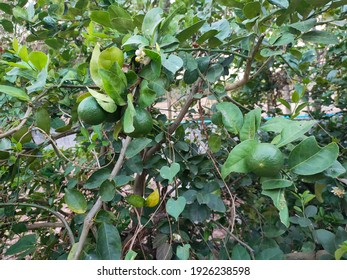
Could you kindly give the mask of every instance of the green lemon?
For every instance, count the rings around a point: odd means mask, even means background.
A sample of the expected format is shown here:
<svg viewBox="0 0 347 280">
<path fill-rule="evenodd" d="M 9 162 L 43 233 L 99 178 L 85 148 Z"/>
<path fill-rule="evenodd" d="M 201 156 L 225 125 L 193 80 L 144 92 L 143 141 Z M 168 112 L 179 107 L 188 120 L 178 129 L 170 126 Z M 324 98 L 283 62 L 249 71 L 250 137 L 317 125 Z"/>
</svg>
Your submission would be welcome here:
<svg viewBox="0 0 347 280">
<path fill-rule="evenodd" d="M 111 47 L 102 51 L 100 54 L 98 61 L 99 66 L 107 70 L 109 70 L 113 64 L 113 63 L 117 62 L 120 67 L 122 67 L 124 62 L 124 55 L 122 51 L 119 48 L 115 47 Z"/>
<path fill-rule="evenodd" d="M 283 166 L 284 162 L 284 157 L 281 151 L 275 146 L 271 144 L 267 143 L 258 143 L 252 153 L 246 158 L 246 163 L 250 171 L 251 171 L 257 175 L 263 177 L 271 177 L 276 175 L 280 171 Z"/>
<path fill-rule="evenodd" d="M 96 125 L 100 124 L 105 121 L 105 120 L 107 116 L 107 112 L 103 110 L 101 106 L 99 105 L 94 97 L 90 96 L 81 101 L 77 109 L 78 115 L 81 120 L 87 124 L 92 125 Z"/>
<path fill-rule="evenodd" d="M 133 121 L 134 131 L 130 133 L 128 133 L 128 135 L 134 138 L 138 138 L 146 136 L 152 129 L 153 127 L 153 122 L 152 118 L 150 114 L 147 110 L 140 108 L 135 108 L 136 112 Z"/>
<path fill-rule="evenodd" d="M 9 158 L 10 154 L 5 150 L 9 150 L 11 147 L 11 141 L 9 139 L 5 138 L 4 138 L 0 140 L 0 160 L 4 160 Z"/>
<path fill-rule="evenodd" d="M 31 141 L 32 139 L 31 131 L 28 132 L 28 127 L 24 126 L 21 128 L 13 134 L 13 138 L 17 141 L 19 141 L 23 144 Z"/>
</svg>

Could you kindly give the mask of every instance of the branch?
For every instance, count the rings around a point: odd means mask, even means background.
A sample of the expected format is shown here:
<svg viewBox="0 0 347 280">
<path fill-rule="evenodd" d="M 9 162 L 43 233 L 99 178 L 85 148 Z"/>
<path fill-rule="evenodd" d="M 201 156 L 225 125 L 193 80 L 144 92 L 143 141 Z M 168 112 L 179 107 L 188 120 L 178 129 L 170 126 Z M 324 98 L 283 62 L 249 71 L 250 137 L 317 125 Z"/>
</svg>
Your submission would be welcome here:
<svg viewBox="0 0 347 280">
<path fill-rule="evenodd" d="M 51 209 L 44 206 L 39 205 L 35 204 L 19 203 L 0 203 L 0 207 L 9 206 L 17 206 L 32 207 L 42 209 L 49 212 L 59 219 L 62 222 L 68 233 L 71 245 L 74 245 L 75 241 L 74 239 L 74 235 L 69 225 L 63 216 L 59 213 Z"/>
<path fill-rule="evenodd" d="M 244 74 L 241 80 L 236 81 L 232 84 L 226 86 L 225 89 L 227 91 L 231 91 L 243 86 L 244 85 L 250 80 L 250 75 L 252 67 L 252 64 L 257 53 L 258 52 L 263 40 L 265 36 L 265 34 L 261 34 L 261 35 L 258 40 L 258 41 L 253 49 L 250 57 L 248 57 Z"/>
<path fill-rule="evenodd" d="M 180 48 L 174 51 L 194 52 L 192 51 L 202 51 L 210 53 L 218 53 L 229 54 L 237 56 L 248 59 L 251 57 L 242 54 L 235 51 L 224 50 L 220 49 L 211 49 L 199 47 L 197 48 Z M 172 51 L 167 51 L 170 52 Z"/>
<path fill-rule="evenodd" d="M 1 134 L 0 135 L 0 139 L 4 138 L 5 137 L 9 136 L 13 134 L 17 131 L 21 129 L 24 125 L 29 117 L 32 111 L 32 107 L 29 105 L 26 111 L 26 112 L 18 126 L 15 127 Z"/>
<path fill-rule="evenodd" d="M 193 102 L 195 101 L 194 95 L 198 92 L 199 86 L 202 80 L 200 78 L 193 84 L 192 89 L 186 100 L 186 102 L 179 113 L 175 120 L 168 128 L 168 134 L 172 134 L 178 128 Z M 151 157 L 152 155 L 160 149 L 161 145 L 165 140 L 164 138 L 161 142 L 152 147 L 145 153 L 144 157 L 144 161 Z"/>
<path fill-rule="evenodd" d="M 85 217 L 83 227 L 78 244 L 78 246 L 73 257 L 73 260 L 78 260 L 80 255 L 81 254 L 88 235 L 89 231 L 93 224 L 93 221 L 94 217 L 101 208 L 103 203 L 100 196 L 99 196 L 97 200 L 89 212 Z M 111 181 L 117 175 L 121 168 L 125 157 L 125 153 L 129 144 L 131 141 L 131 137 L 128 136 L 125 140 L 124 142 L 118 159 L 108 179 Z"/>
<path fill-rule="evenodd" d="M 26 225 L 26 227 L 28 230 L 32 230 L 44 228 L 48 227 L 49 228 L 55 228 L 64 227 L 64 224 L 62 223 L 55 223 L 46 222 L 42 223 L 37 223 Z"/>
</svg>

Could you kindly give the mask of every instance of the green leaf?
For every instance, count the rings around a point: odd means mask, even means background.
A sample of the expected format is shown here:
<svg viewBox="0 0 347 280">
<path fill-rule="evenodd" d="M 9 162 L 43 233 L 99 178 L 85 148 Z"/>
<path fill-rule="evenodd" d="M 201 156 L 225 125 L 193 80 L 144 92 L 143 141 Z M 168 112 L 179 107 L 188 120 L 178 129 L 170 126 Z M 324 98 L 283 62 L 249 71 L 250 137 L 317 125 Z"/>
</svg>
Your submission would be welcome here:
<svg viewBox="0 0 347 280">
<path fill-rule="evenodd" d="M 142 197 L 141 196 L 132 194 L 132 195 L 126 197 L 125 200 L 131 205 L 137 208 L 143 207 L 145 204 L 145 199 Z"/>
<path fill-rule="evenodd" d="M 319 147 L 314 136 L 310 136 L 297 145 L 292 151 L 289 156 L 288 165 L 291 171 L 296 174 L 301 175 L 311 175 L 319 173 L 325 170 L 331 166 L 337 159 L 339 153 L 339 149 L 337 143 L 331 143 L 324 147 L 323 148 Z"/>
<path fill-rule="evenodd" d="M 174 178 L 180 170 L 180 165 L 177 163 L 175 162 L 171 164 L 170 167 L 166 166 L 163 166 L 160 170 L 160 176 L 165 179 L 168 179 L 170 184 L 171 183 L 172 183 Z"/>
<path fill-rule="evenodd" d="M 110 175 L 111 171 L 110 170 L 106 168 L 103 168 L 96 171 L 89 177 L 84 186 L 84 188 L 89 189 L 95 189 L 99 187 L 105 180 L 107 180 Z"/>
<path fill-rule="evenodd" d="M 101 184 L 99 192 L 102 201 L 107 202 L 112 201 L 116 193 L 115 186 L 115 185 L 114 181 L 106 180 Z"/>
<path fill-rule="evenodd" d="M 7 94 L 20 100 L 25 101 L 30 101 L 30 97 L 26 94 L 26 92 L 21 89 L 15 87 L 3 85 L 0 85 L 0 92 Z"/>
<path fill-rule="evenodd" d="M 143 20 L 142 27 L 142 32 L 145 36 L 151 40 L 153 40 L 154 33 L 156 29 L 157 29 L 159 25 L 163 20 L 162 16 L 163 12 L 163 10 L 162 9 L 157 7 L 158 8 L 154 8 L 149 11 L 148 11 Z"/>
<path fill-rule="evenodd" d="M 166 204 L 166 210 L 168 214 L 176 219 L 177 222 L 179 216 L 183 211 L 186 205 L 186 200 L 183 196 L 179 196 L 176 200 L 172 198 L 169 199 Z"/>
<path fill-rule="evenodd" d="M 220 150 L 222 143 L 220 135 L 215 134 L 211 134 L 208 140 L 208 145 L 211 150 L 213 153 L 217 153 Z"/>
<path fill-rule="evenodd" d="M 135 259 L 137 255 L 137 253 L 135 251 L 131 250 L 129 250 L 126 255 L 125 254 L 124 260 L 135 260 Z"/>
<path fill-rule="evenodd" d="M 218 196 L 213 194 L 209 194 L 208 196 L 208 200 L 206 204 L 211 210 L 216 211 L 221 213 L 225 213 L 226 209 L 225 205 L 222 199 Z"/>
<path fill-rule="evenodd" d="M 133 132 L 135 128 L 134 129 L 133 123 L 133 119 L 136 113 L 132 100 L 133 98 L 131 94 L 128 94 L 127 99 L 127 103 L 128 105 L 125 111 L 123 119 L 123 130 L 125 133 L 129 133 Z"/>
<path fill-rule="evenodd" d="M 129 32 L 134 30 L 134 22 L 133 20 L 128 18 L 116 17 L 111 20 L 112 28 L 123 34 L 125 34 Z"/>
<path fill-rule="evenodd" d="M 289 6 L 289 4 L 288 0 L 268 0 L 268 2 L 278 7 L 283 9 L 287 9 Z"/>
<path fill-rule="evenodd" d="M 213 83 L 219 80 L 219 79 L 224 72 L 224 69 L 222 65 L 220 64 L 213 64 L 208 70 L 206 74 L 206 79 L 211 83 Z"/>
<path fill-rule="evenodd" d="M 140 93 L 138 101 L 138 103 L 141 108 L 145 108 L 153 104 L 156 99 L 156 92 L 150 88 L 148 86 L 148 82 L 145 80 L 141 82 L 140 89 Z"/>
<path fill-rule="evenodd" d="M 87 87 L 88 90 L 91 95 L 95 98 L 97 102 L 106 112 L 113 113 L 117 110 L 117 106 L 113 99 L 109 96 L 98 92 L 97 91 Z"/>
<path fill-rule="evenodd" d="M 87 208 L 87 202 L 85 198 L 82 193 L 77 190 L 73 189 L 65 189 L 65 194 L 64 199 L 66 204 L 68 205 L 69 209 L 78 214 L 82 214 L 86 212 Z"/>
<path fill-rule="evenodd" d="M 139 48 L 149 46 L 149 41 L 143 36 L 139 35 L 136 35 L 132 36 L 127 40 L 126 41 L 122 46 L 133 46 L 135 48 Z"/>
<path fill-rule="evenodd" d="M 340 162 L 336 160 L 329 168 L 324 171 L 324 175 L 332 178 L 336 178 L 346 173 L 346 169 L 345 168 Z"/>
<path fill-rule="evenodd" d="M 283 53 L 283 51 L 281 50 L 272 50 L 268 48 L 265 48 L 260 51 L 260 55 L 264 57 L 269 57 L 278 55 L 282 55 Z"/>
<path fill-rule="evenodd" d="M 25 45 L 21 47 L 18 53 L 19 56 L 23 61 L 28 62 L 29 60 L 29 55 L 27 49 L 27 48 Z"/>
<path fill-rule="evenodd" d="M 118 231 L 116 227 L 110 224 L 105 223 L 101 223 L 98 227 L 96 245 L 96 249 L 98 254 L 102 260 L 119 260 L 121 259 L 122 249 L 122 244 L 120 236 Z"/>
<path fill-rule="evenodd" d="M 48 56 L 44 53 L 40 51 L 34 51 L 30 53 L 28 59 L 29 57 L 29 61 L 33 64 L 36 69 L 40 71 L 41 70 L 46 67 L 46 66 L 48 63 Z"/>
<path fill-rule="evenodd" d="M 101 78 L 103 83 L 103 87 L 108 96 L 110 96 L 113 100 L 116 105 L 122 106 L 126 105 L 126 103 L 124 99 L 126 94 L 127 84 L 127 79 L 121 68 L 118 64 L 119 63 L 114 63 L 110 70 L 100 69 L 99 70 L 99 74 Z"/>
<path fill-rule="evenodd" d="M 279 214 L 281 222 L 287 227 L 289 227 L 289 213 L 287 203 L 284 195 L 285 189 L 281 188 L 282 189 L 270 190 L 264 190 L 263 189 L 262 194 L 267 196 L 271 198 L 272 199 L 275 206 L 279 211 Z"/>
<path fill-rule="evenodd" d="M 256 257 L 256 260 L 281 260 L 285 259 L 285 257 L 283 252 L 279 247 L 275 247 L 273 248 L 268 248 L 261 251 L 260 252 Z"/>
<path fill-rule="evenodd" d="M 191 247 L 189 244 L 186 244 L 182 246 L 177 246 L 176 253 L 177 257 L 181 260 L 188 260 L 189 258 L 189 251 Z"/>
<path fill-rule="evenodd" d="M 288 109 L 291 110 L 291 106 L 289 102 L 281 98 L 279 98 L 278 101 Z"/>
<path fill-rule="evenodd" d="M 91 59 L 90 62 L 90 73 L 91 77 L 94 82 L 98 87 L 103 88 L 103 82 L 101 77 L 99 74 L 99 66 L 98 62 L 100 54 L 100 45 L 98 44 L 96 44 L 92 53 Z"/>
<path fill-rule="evenodd" d="M 144 66 L 141 71 L 140 74 L 141 77 L 149 81 L 158 79 L 160 77 L 162 64 L 161 62 L 161 58 L 160 54 L 154 51 L 148 49 L 144 49 L 145 55 L 151 59 L 148 65 Z"/>
<path fill-rule="evenodd" d="M 165 19 L 162 23 L 160 27 L 159 32 L 160 35 L 165 34 L 169 31 L 170 24 L 171 24 L 173 20 L 176 16 L 181 11 L 185 8 L 185 4 L 183 3 L 181 3 L 176 6 L 177 8 L 170 13 Z"/>
<path fill-rule="evenodd" d="M 213 30 L 210 30 L 201 35 L 196 41 L 197 43 L 201 45 L 202 44 L 207 40 L 215 36 L 216 35 L 221 31 L 217 30 L 211 29 Z"/>
<path fill-rule="evenodd" d="M 106 27 L 112 28 L 113 27 L 112 23 L 110 19 L 110 15 L 108 12 L 99 10 L 93 10 L 95 11 L 91 11 L 90 15 L 90 19 L 93 21 Z"/>
<path fill-rule="evenodd" d="M 293 185 L 293 182 L 289 180 L 272 178 L 266 178 L 261 182 L 262 186 L 262 189 L 265 190 L 271 190 L 278 189 L 287 188 Z"/>
<path fill-rule="evenodd" d="M 4 3 L 0 3 L 0 10 L 1 10 L 7 14 L 10 15 L 12 15 L 12 6 L 8 4 Z"/>
<path fill-rule="evenodd" d="M 289 33 L 285 33 L 278 38 L 280 39 L 277 39 L 273 45 L 276 46 L 281 46 L 289 44 L 294 42 L 295 40 L 295 36 L 293 34 Z"/>
<path fill-rule="evenodd" d="M 305 103 L 300 104 L 296 109 L 294 113 L 295 114 L 300 114 L 300 113 L 303 109 L 309 105 L 309 103 L 307 102 L 303 102 Z"/>
<path fill-rule="evenodd" d="M 23 19 L 27 21 L 29 21 L 29 17 L 28 12 L 27 10 L 21 7 L 17 6 L 15 6 L 12 10 L 13 16 L 16 18 Z"/>
<path fill-rule="evenodd" d="M 300 31 L 301 32 L 306 32 L 313 28 L 316 24 L 317 23 L 317 19 L 316 18 L 312 18 L 304 21 L 299 21 L 295 23 L 288 25 L 291 27 L 295 29 Z"/>
<path fill-rule="evenodd" d="M 179 33 L 178 33 L 176 37 L 181 43 L 186 40 L 190 38 L 203 26 L 206 21 L 204 20 L 202 20 L 197 22 L 191 26 L 183 30 Z"/>
<path fill-rule="evenodd" d="M 31 235 L 26 235 L 20 238 L 16 243 L 12 245 L 7 249 L 5 254 L 6 256 L 21 253 L 23 252 L 24 254 L 22 257 L 26 255 L 31 253 L 36 250 L 36 246 L 37 238 L 36 234 L 29 234 Z"/>
<path fill-rule="evenodd" d="M 251 260 L 251 258 L 246 248 L 239 244 L 237 244 L 233 247 L 232 252 L 232 260 Z"/>
<path fill-rule="evenodd" d="M 183 60 L 179 57 L 175 55 L 171 54 L 166 60 L 166 56 L 162 55 L 161 59 L 162 61 L 162 66 L 172 73 L 173 74 L 174 74 L 183 67 Z"/>
<path fill-rule="evenodd" d="M 2 20 L 0 20 L 0 23 L 3 27 L 6 32 L 13 33 L 14 27 L 12 22 L 8 20 L 4 19 Z"/>
<path fill-rule="evenodd" d="M 51 123 L 50 115 L 49 114 L 47 110 L 43 108 L 41 108 L 36 112 L 35 116 L 35 120 L 36 126 L 44 131 L 48 134 L 50 133 Z"/>
<path fill-rule="evenodd" d="M 251 152 L 252 154 L 252 150 L 254 149 L 258 142 L 254 140 L 244 140 L 246 141 L 242 142 L 233 148 L 231 152 L 229 154 L 227 159 L 222 166 L 221 171 L 221 173 L 223 177 L 223 179 L 227 177 L 231 172 L 246 173 L 251 172 L 247 166 L 246 161 L 246 159 Z"/>
<path fill-rule="evenodd" d="M 257 16 L 261 13 L 261 4 L 258 2 L 249 2 L 244 6 L 243 11 L 244 15 L 249 19 L 251 19 Z"/>
<path fill-rule="evenodd" d="M 260 108 L 256 108 L 246 114 L 244 120 L 243 125 L 240 131 L 240 140 L 243 141 L 251 139 L 255 139 L 258 130 L 261 122 L 261 110 Z"/>
<path fill-rule="evenodd" d="M 274 143 L 277 147 L 281 147 L 286 145 L 304 136 L 308 131 L 318 122 L 314 120 L 308 121 L 295 121 L 278 118 L 274 118 L 266 122 L 262 129 L 266 131 L 281 132 L 279 142 Z"/>
<path fill-rule="evenodd" d="M 314 30 L 316 31 L 310 31 L 306 33 L 301 36 L 301 39 L 308 42 L 320 44 L 337 44 L 340 42 L 339 41 L 338 37 L 331 32 L 325 31 L 320 31 Z"/>
<path fill-rule="evenodd" d="M 31 81 L 32 85 L 26 88 L 28 93 L 29 94 L 33 92 L 41 90 L 45 87 L 47 78 L 48 76 L 47 67 L 46 67 L 42 69 L 39 74 L 38 74 L 36 79 Z"/>
<path fill-rule="evenodd" d="M 131 141 L 126 151 L 126 154 L 125 154 L 127 158 L 131 158 L 139 153 L 149 145 L 152 141 L 151 139 L 145 138 L 136 138 Z"/>
<path fill-rule="evenodd" d="M 314 231 L 314 235 L 315 235 L 319 244 L 321 244 L 324 249 L 331 254 L 335 254 L 334 253 L 336 249 L 335 240 L 335 234 L 327 230 L 323 229 L 319 229 Z"/>
<path fill-rule="evenodd" d="M 233 103 L 227 102 L 223 102 L 216 105 L 216 109 L 222 113 L 222 120 L 225 127 L 228 131 L 234 134 L 238 134 L 243 124 L 243 115 L 239 108 L 235 105 Z"/>
</svg>

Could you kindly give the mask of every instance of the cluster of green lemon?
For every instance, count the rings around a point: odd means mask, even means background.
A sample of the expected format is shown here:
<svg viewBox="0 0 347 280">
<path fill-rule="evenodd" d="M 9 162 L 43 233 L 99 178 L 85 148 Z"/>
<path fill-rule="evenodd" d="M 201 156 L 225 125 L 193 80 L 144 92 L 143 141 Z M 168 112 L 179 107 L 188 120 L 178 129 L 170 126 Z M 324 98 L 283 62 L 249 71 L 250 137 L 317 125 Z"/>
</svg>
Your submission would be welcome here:
<svg viewBox="0 0 347 280">
<path fill-rule="evenodd" d="M 96 99 L 92 96 L 88 96 L 81 101 L 78 106 L 77 112 L 80 119 L 85 123 L 91 125 L 96 125 L 100 124 L 104 122 L 111 122 L 115 123 L 122 119 L 124 111 L 124 107 L 119 106 L 114 113 L 109 113 L 104 110 L 98 103 Z M 134 138 L 142 137 L 147 135 L 151 131 L 153 127 L 153 120 L 150 113 L 146 110 L 138 107 L 139 108 L 135 108 L 135 114 L 133 120 L 134 131 L 127 134 Z M 102 63 L 107 68 L 111 68 L 109 57 L 112 57 L 112 60 L 115 61 L 122 67 L 124 60 L 124 56 L 122 51 L 119 48 L 114 47 L 107 49 L 107 52 L 102 52 L 99 58 L 99 63 Z M 106 53 L 108 55 L 102 55 Z"/>
<path fill-rule="evenodd" d="M 88 96 L 79 103 L 78 110 L 78 114 L 80 119 L 87 124 L 92 125 L 96 125 L 100 124 L 104 122 L 116 122 L 122 118 L 123 109 L 120 107 L 113 113 L 109 113 L 102 109 L 102 108 L 97 102 L 95 98 L 91 96 Z M 151 116 L 149 112 L 142 108 L 135 108 L 135 114 L 133 120 L 134 131 L 128 134 L 130 136 L 135 138 L 144 136 L 148 134 L 152 129 L 153 125 L 153 121 Z"/>
</svg>

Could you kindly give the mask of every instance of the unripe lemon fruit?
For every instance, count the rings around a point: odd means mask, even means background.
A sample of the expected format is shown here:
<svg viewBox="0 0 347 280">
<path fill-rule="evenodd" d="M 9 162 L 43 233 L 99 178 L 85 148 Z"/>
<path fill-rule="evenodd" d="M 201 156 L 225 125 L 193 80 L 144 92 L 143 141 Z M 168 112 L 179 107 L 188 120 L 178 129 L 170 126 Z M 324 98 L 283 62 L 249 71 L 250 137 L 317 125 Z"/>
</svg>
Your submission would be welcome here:
<svg viewBox="0 0 347 280">
<path fill-rule="evenodd" d="M 281 151 L 275 146 L 269 143 L 258 143 L 253 151 L 246 159 L 246 163 L 250 171 L 251 171 L 257 175 L 263 177 L 271 177 L 277 175 L 279 171 L 280 171 L 284 164 L 284 157 Z"/>
<path fill-rule="evenodd" d="M 115 47 L 110 47 L 101 52 L 99 58 L 98 62 L 99 66 L 107 70 L 108 70 L 112 67 L 113 63 L 117 62 L 120 67 L 122 68 L 124 61 L 124 55 L 123 53 L 119 48 Z"/>
<path fill-rule="evenodd" d="M 146 110 L 142 108 L 136 108 L 135 110 L 136 112 L 134 117 L 133 120 L 134 131 L 130 133 L 128 133 L 128 135 L 134 138 L 138 138 L 146 136 L 152 130 L 153 126 L 153 121 L 151 116 L 149 112 Z"/>
<path fill-rule="evenodd" d="M 82 100 L 78 106 L 77 110 L 79 118 L 85 123 L 91 125 L 96 125 L 100 124 L 105 121 L 105 120 L 107 116 L 107 112 L 103 110 L 101 106 L 99 105 L 94 97 L 90 96 Z"/>
</svg>

